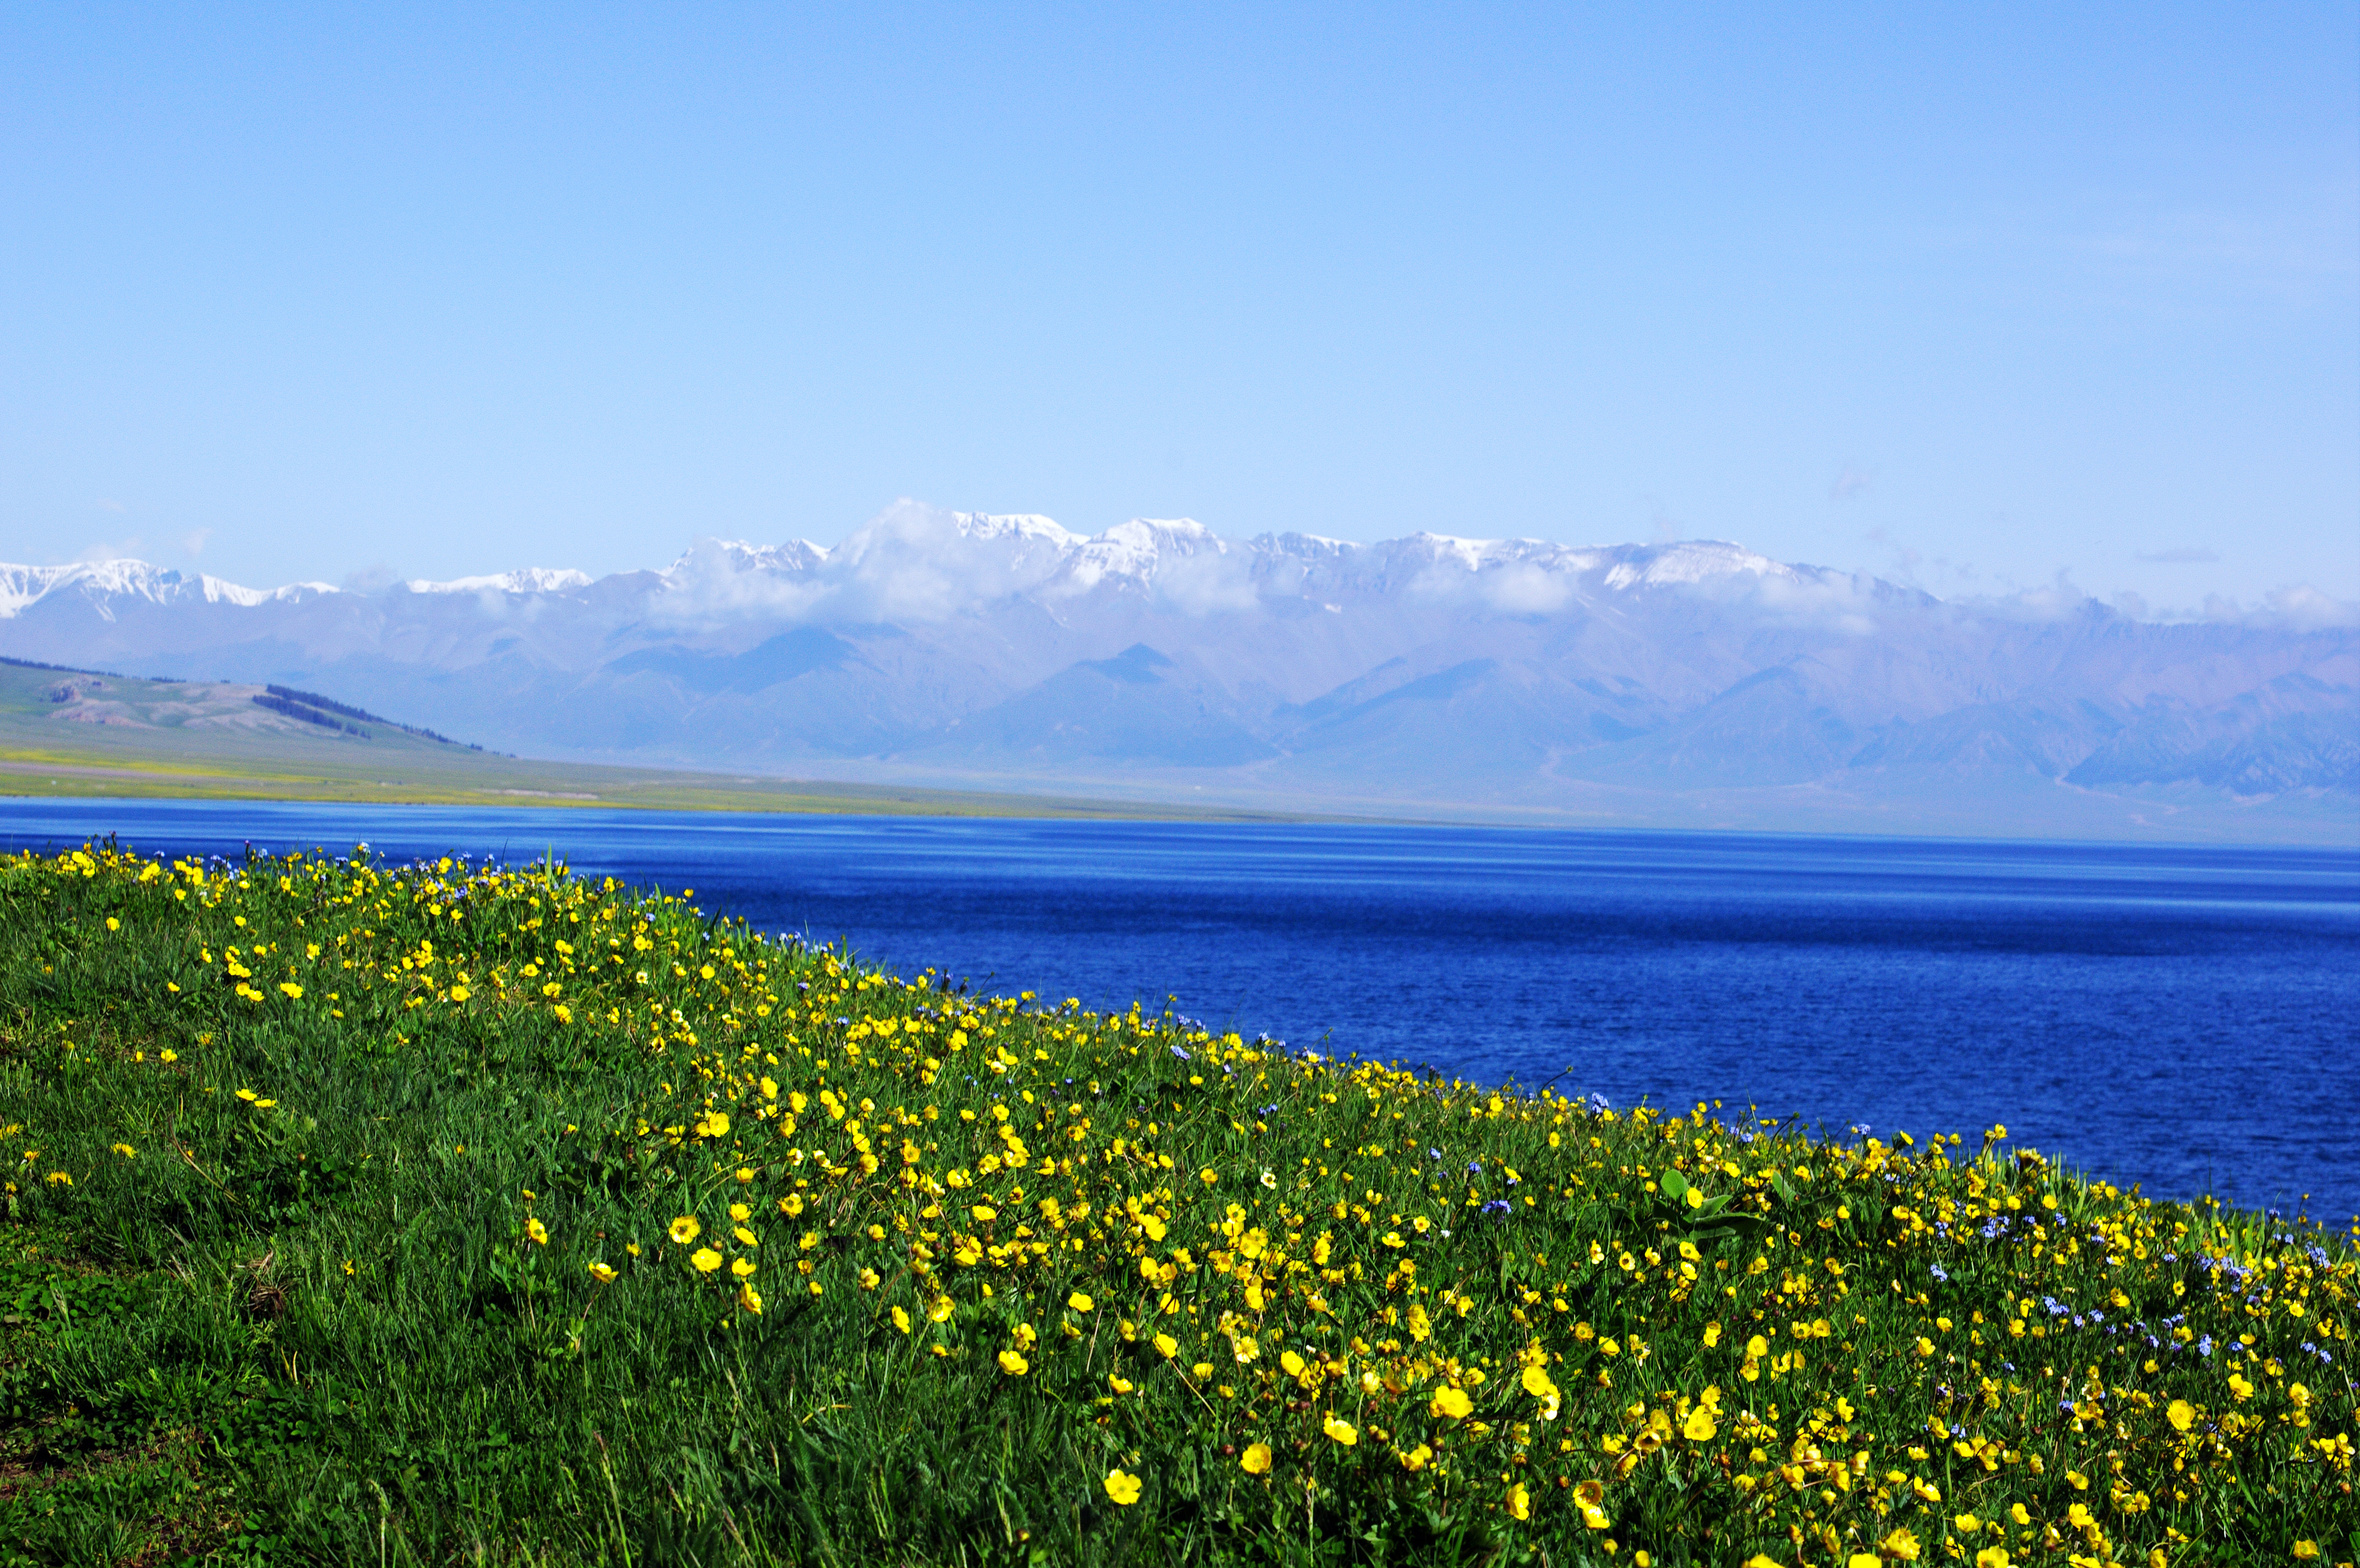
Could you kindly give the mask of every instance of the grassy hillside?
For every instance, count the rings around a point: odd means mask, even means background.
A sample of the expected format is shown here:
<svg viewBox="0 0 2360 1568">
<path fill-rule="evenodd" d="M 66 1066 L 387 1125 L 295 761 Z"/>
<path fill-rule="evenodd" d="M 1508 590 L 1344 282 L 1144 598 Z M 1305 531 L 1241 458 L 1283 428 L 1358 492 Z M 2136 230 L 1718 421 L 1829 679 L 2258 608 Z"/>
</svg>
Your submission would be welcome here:
<svg viewBox="0 0 2360 1568">
<path fill-rule="evenodd" d="M 2154 1202 L 2080 1179 L 1991 1130 L 1979 1144 L 1831 1143 L 1752 1119 L 1623 1111 L 1279 1054 L 1161 1016 L 986 998 L 760 938 L 679 902 L 539 871 L 293 859 L 171 866 L 99 850 L 0 862 L 0 1143 L 9 1170 L 0 1264 L 0 1559 L 37 1562 L 1218 1563 L 2241 1563 L 2354 1558 L 2352 1331 L 2360 1271 L 2349 1241 L 2304 1222 Z"/>
<path fill-rule="evenodd" d="M 1063 816 L 1275 820 L 1284 813 L 909 787 L 844 785 L 681 771 L 521 761 L 342 708 L 280 698 L 266 687 L 234 683 L 158 681 L 0 661 L 0 795 L 277 799 L 511 806 L 591 806 L 702 810 L 1051 817 Z"/>
</svg>

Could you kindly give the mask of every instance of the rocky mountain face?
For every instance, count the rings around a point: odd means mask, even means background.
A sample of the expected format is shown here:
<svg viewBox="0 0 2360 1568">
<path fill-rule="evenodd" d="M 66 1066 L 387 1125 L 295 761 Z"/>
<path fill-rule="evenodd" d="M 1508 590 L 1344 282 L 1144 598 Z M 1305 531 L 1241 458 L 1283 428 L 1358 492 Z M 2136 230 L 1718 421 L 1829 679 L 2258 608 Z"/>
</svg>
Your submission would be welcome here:
<svg viewBox="0 0 2360 1568">
<path fill-rule="evenodd" d="M 1038 517 L 981 516 L 900 503 L 831 548 L 701 541 L 666 569 L 604 576 L 540 568 L 359 594 L 307 583 L 264 592 L 124 561 L 54 568 L 0 567 L 0 655 L 123 671 L 299 685 L 504 751 L 564 758 L 1378 808 L 1402 806 L 1604 823 L 2096 832 L 2179 820 L 2192 832 L 2290 822 L 2300 836 L 2360 839 L 2360 632 L 2335 608 L 2246 623 L 2139 623 L 2086 599 L 1954 604 L 1878 579 L 1776 562 L 1723 542 L 1577 547 L 1424 535 L 1364 545 L 1293 534 L 1229 542 L 1193 522 L 1134 521 L 1085 538 Z"/>
</svg>

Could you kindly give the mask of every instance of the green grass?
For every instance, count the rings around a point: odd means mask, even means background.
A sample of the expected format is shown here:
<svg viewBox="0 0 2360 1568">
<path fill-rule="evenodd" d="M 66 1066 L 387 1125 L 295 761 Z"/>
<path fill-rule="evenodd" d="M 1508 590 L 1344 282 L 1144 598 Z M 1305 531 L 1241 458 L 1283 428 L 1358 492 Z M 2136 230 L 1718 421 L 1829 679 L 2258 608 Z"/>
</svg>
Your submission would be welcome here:
<svg viewBox="0 0 2360 1568">
<path fill-rule="evenodd" d="M 777 946 L 678 901 L 536 872 L 271 859 L 213 872 L 97 850 L 0 866 L 0 1198 L 0 1562 L 765 1563 L 1684 1563 L 1927 1561 L 2243 1563 L 2355 1557 L 2350 1336 L 2360 1272 L 2347 1237 L 2216 1207 L 2150 1203 L 2004 1144 L 1837 1145 L 1740 1117 L 1617 1111 L 1265 1051 L 1152 1013 L 1103 1016 L 880 975 L 835 952 Z"/>
</svg>

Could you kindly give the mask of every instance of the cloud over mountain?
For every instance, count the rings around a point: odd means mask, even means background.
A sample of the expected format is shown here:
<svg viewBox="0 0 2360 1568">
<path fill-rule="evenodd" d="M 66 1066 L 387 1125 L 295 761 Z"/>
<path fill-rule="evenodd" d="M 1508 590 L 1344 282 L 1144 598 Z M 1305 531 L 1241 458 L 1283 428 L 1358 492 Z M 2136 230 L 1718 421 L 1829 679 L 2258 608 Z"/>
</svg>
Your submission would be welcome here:
<svg viewBox="0 0 2360 1568">
<path fill-rule="evenodd" d="M 303 685 L 504 748 L 556 756 L 861 776 L 1521 813 L 1565 820 L 1946 829 L 2274 820 L 2348 839 L 2360 807 L 2360 639 L 2351 608 L 2304 589 L 2257 610 L 2175 625 L 2135 620 L 2060 586 L 2007 600 L 1947 601 L 1878 578 L 1782 562 L 1713 541 L 1589 547 L 1423 534 L 1363 545 L 1295 533 L 1226 541 L 1192 520 L 1135 520 L 1085 538 L 1043 517 L 961 513 L 901 501 L 831 548 L 698 539 L 667 568 L 600 577 L 545 567 L 357 592 L 309 583 L 262 591 L 128 561 L 0 568 L 0 653 L 55 662 Z"/>
</svg>

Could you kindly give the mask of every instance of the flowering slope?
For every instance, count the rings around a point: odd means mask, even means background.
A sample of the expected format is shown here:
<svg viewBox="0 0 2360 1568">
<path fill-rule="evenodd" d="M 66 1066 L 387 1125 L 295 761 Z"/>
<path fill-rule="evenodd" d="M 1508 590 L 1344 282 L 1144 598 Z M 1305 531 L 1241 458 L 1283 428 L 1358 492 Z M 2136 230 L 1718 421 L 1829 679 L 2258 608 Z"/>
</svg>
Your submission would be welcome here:
<svg viewBox="0 0 2360 1568">
<path fill-rule="evenodd" d="M 40 1487 L 0 1486 L 0 1532 L 70 1557 L 56 1500 L 107 1479 L 65 1518 L 206 1551 L 261 1537 L 330 1559 L 381 1551 L 559 1560 L 1124 1560 L 2095 1563 L 2353 1559 L 2353 1251 L 2315 1226 L 2125 1194 L 2004 1142 L 1828 1143 L 1771 1124 L 1496 1091 L 1214 1035 L 1169 1013 L 1096 1014 L 881 975 L 839 952 L 771 942 L 674 898 L 532 870 L 304 857 L 207 866 L 98 849 L 0 863 L 0 1113 L 20 1310 L 6 1344 L 19 1380 L 7 1443 Z"/>
</svg>

